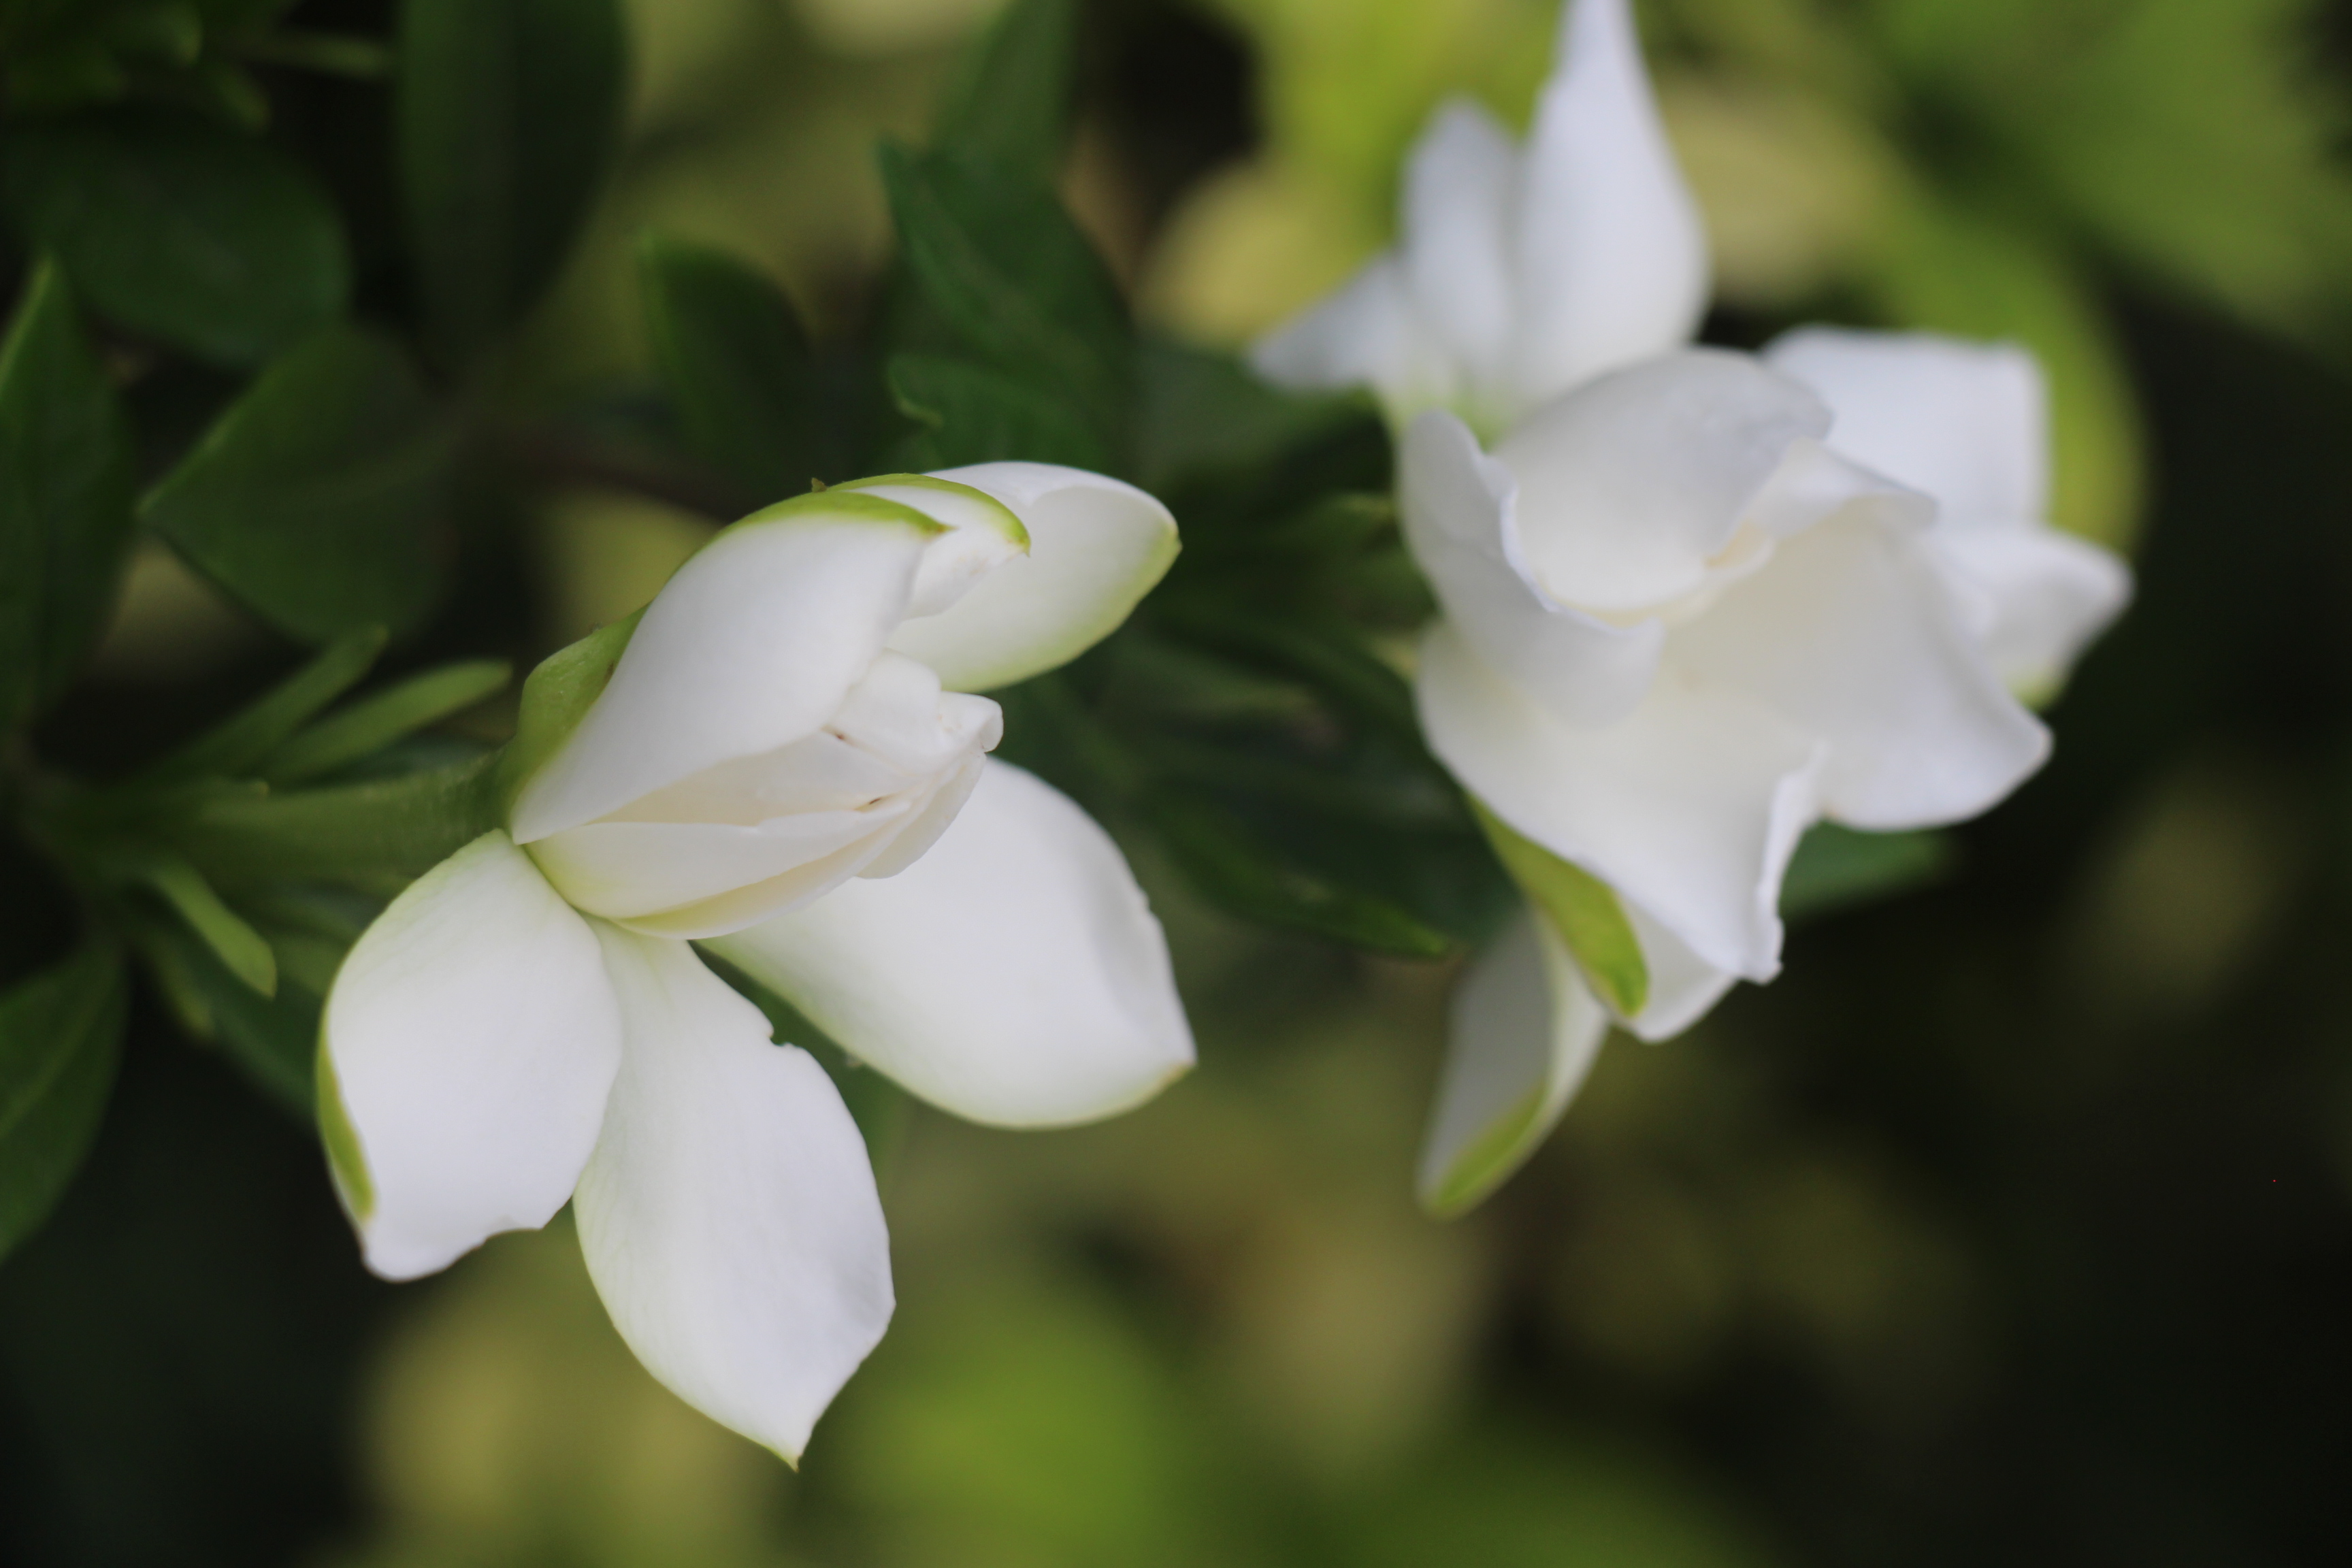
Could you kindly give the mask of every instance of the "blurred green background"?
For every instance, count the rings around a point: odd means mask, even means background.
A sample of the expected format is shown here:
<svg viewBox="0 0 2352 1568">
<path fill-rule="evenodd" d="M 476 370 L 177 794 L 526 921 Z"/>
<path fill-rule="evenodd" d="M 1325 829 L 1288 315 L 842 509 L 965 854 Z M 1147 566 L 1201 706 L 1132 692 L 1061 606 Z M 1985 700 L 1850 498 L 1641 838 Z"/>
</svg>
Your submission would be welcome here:
<svg viewBox="0 0 2352 1568">
<path fill-rule="evenodd" d="M 1641 7 L 1670 121 L 1717 243 L 1717 341 L 1750 344 L 1801 319 L 2018 336 L 2042 353 L 2057 391 L 2061 521 L 2137 550 L 2142 596 L 2053 710 L 2057 760 L 2011 803 L 1969 829 L 1938 886 L 1798 927 L 1785 975 L 1664 1047 L 1614 1041 L 1560 1134 L 1493 1204 L 1452 1226 L 1422 1219 L 1408 1187 L 1451 972 L 1267 936 L 1208 913 L 1146 860 L 1202 1040 L 1202 1069 L 1143 1112 L 1079 1132 L 1005 1135 L 917 1110 L 884 1160 L 901 1307 L 892 1334 L 824 1423 L 798 1477 L 663 1394 L 613 1337 L 562 1230 L 499 1238 L 439 1279 L 394 1289 L 362 1274 L 309 1135 L 143 1003 L 97 1155 L 51 1224 L 0 1271 L 0 1560 L 10 1563 L 726 1565 L 1429 1564 L 1644 1568 L 2013 1563 L 2257 1565 L 2337 1562 L 2352 1517 L 2352 200 L 2345 142 L 2352 12 L 2300 0 L 1663 0 Z M 1063 188 L 1150 323 L 1206 342 L 1238 343 L 1328 287 L 1386 237 L 1397 159 L 1439 97 L 1465 89 L 1521 121 L 1545 68 L 1554 0 L 1097 0 L 1087 7 L 1081 125 Z M 505 372 L 508 398 L 553 407 L 646 375 L 631 245 L 648 224 L 761 258 L 824 331 L 868 310 L 889 237 L 870 148 L 881 133 L 914 134 L 989 0 L 639 0 L 629 142 L 588 239 Z M 709 525 L 642 500 L 583 487 L 480 539 L 416 657 L 540 653 L 642 602 Z M 141 558 L 90 701 L 45 746 L 94 766 L 222 706 L 287 653 L 164 553 Z M 348 94 L 286 72 L 270 137 L 351 191 L 382 158 Z M 298 21 L 380 36 L 386 6 L 317 0 Z M 353 235 L 363 310 L 391 239 Z"/>
</svg>

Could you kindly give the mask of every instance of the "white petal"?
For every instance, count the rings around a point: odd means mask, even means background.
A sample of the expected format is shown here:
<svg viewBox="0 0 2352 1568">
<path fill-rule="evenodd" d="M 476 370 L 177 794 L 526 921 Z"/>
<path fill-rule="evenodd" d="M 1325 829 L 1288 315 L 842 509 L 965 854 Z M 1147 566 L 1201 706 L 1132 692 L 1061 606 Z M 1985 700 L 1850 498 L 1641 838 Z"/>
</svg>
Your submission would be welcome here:
<svg viewBox="0 0 2352 1568">
<path fill-rule="evenodd" d="M 1573 0 L 1561 30 L 1558 65 L 1539 103 L 1527 159 L 1519 244 L 1518 392 L 1530 408 L 1595 375 L 1687 342 L 1703 312 L 1709 288 L 1706 236 L 1655 110 L 1627 0 Z"/>
<path fill-rule="evenodd" d="M 1620 1021 L 1625 1028 L 1645 1041 L 1658 1042 L 1675 1037 L 1696 1024 L 1741 978 L 1736 972 L 1709 963 L 1677 936 L 1637 906 L 1628 905 L 1625 910 L 1648 968 L 1649 987 L 1645 1004 L 1637 1017 Z M 1774 897 L 1777 903 L 1780 872 L 1773 872 Z"/>
<path fill-rule="evenodd" d="M 1520 688 L 1570 722 L 1605 724 L 1630 711 L 1649 686 L 1664 642 L 1665 627 L 1654 619 L 1620 627 L 1549 600 L 1531 584 L 1519 552 L 1517 481 L 1500 462 L 1483 454 L 1466 426 L 1451 414 L 1431 410 L 1408 427 L 1399 451 L 1399 494 L 1406 539 L 1455 629 L 1495 668 L 1509 671 Z"/>
<path fill-rule="evenodd" d="M 607 687 L 566 743 L 522 792 L 512 818 L 516 839 L 525 844 L 595 818 L 720 762 L 776 749 L 818 728 L 866 671 L 903 615 L 923 548 L 937 525 L 845 510 L 856 502 L 878 510 L 886 502 L 852 494 L 822 507 L 800 497 L 788 516 L 732 525 L 686 563 L 648 606 Z"/>
<path fill-rule="evenodd" d="M 1402 258 L 1391 251 L 1366 265 L 1335 293 L 1275 330 L 1253 347 L 1249 360 L 1260 374 L 1276 384 L 1300 390 L 1337 390 L 1367 384 L 1376 390 L 1393 422 L 1401 425 L 1423 409 L 1447 403 L 1458 391 L 1457 369 L 1447 361 L 1421 316 Z"/>
<path fill-rule="evenodd" d="M 1108 1116 L 1143 1101 L 1192 1064 L 1192 1047 L 1160 929 L 1115 843 L 1074 804 L 1031 774 L 991 759 L 970 802 L 931 849 L 894 879 L 850 882 L 812 904 L 709 945 L 789 999 L 851 1053 L 931 1102 L 974 1121 L 1015 1127 L 1066 1124 Z"/>
<path fill-rule="evenodd" d="M 1495 384 L 1513 342 L 1515 301 L 1508 250 L 1517 196 L 1517 156 L 1506 132 L 1481 108 L 1458 99 L 1441 107 L 1411 153 L 1403 180 L 1401 258 L 1416 314 L 1435 347 L 1454 367 L 1465 392 Z"/>
<path fill-rule="evenodd" d="M 575 1209 L 585 1262 L 616 1328 L 649 1372 L 698 1411 L 794 1460 L 818 1416 L 882 1335 L 893 1308 L 887 1232 L 865 1144 L 828 1077 L 803 1050 L 772 1044 L 765 1017 L 706 969 L 686 943 L 596 927 L 626 1026 L 623 1063 L 595 1152 L 580 1181 Z"/>
<path fill-rule="evenodd" d="M 2084 647 L 2118 616 L 2131 596 L 2131 572 L 2116 554 L 2088 542 L 2036 524 L 1935 531 L 1928 542 L 1955 575 L 1987 608 L 1978 639 L 1996 676 L 2013 690 L 2030 694 L 2046 691 L 2060 682 Z"/>
<path fill-rule="evenodd" d="M 1738 693 L 1698 689 L 1664 673 L 1632 716 L 1598 730 L 1569 726 L 1482 662 L 1450 626 L 1442 623 L 1423 640 L 1416 703 L 1433 749 L 1465 784 L 1514 830 L 1610 884 L 1631 912 L 1643 912 L 1675 935 L 1709 966 L 1761 981 L 1777 973 L 1781 933 L 1777 904 L 1780 879 L 1800 834 L 1816 816 L 1814 789 L 1824 749 Z"/>
<path fill-rule="evenodd" d="M 996 498 L 935 475 L 896 475 L 853 481 L 833 488 L 882 498 L 919 510 L 947 530 L 926 545 L 906 613 L 909 616 L 933 616 L 950 606 L 982 577 L 1028 550 L 1029 540 L 1021 521 Z"/>
<path fill-rule="evenodd" d="M 968 692 L 1009 685 L 1065 663 L 1117 628 L 1172 563 L 1179 548 L 1175 521 L 1157 500 L 1132 486 L 1087 470 L 1026 462 L 998 462 L 944 471 L 936 476 L 985 492 L 1011 510 L 1028 532 L 1029 550 L 988 572 L 945 611 L 904 622 L 888 639 L 888 647 L 930 666 L 948 687 Z"/>
<path fill-rule="evenodd" d="M 1780 546 L 1769 568 L 1732 586 L 1708 613 L 1671 636 L 1665 663 L 1712 689 L 1746 693 L 1829 749 L 1820 797 L 1826 814 L 1851 826 L 1874 829 L 1917 827 L 1963 819 L 1994 804 L 2039 766 L 2048 752 L 2048 732 L 2000 685 L 1977 650 L 1916 521 L 1905 515 L 1916 499 L 1891 494 L 1860 500 Z"/>
<path fill-rule="evenodd" d="M 1717 350 L 1688 350 L 1666 355 L 1602 377 L 1530 415 L 1494 452 L 1519 483 L 1517 515 L 1521 551 L 1533 579 L 1552 600 L 1598 612 L 1631 613 L 1663 605 L 1699 587 L 1747 511 L 1800 439 L 1822 436 L 1830 416 L 1814 395 L 1748 356 Z"/>
<path fill-rule="evenodd" d="M 495 1232 L 542 1226 L 570 1196 L 595 1139 L 620 1058 L 621 1020 L 594 936 L 503 832 L 478 838 L 413 884 L 364 932 L 337 973 L 325 1007 L 320 1063 L 322 1113 L 342 1195 L 361 1232 L 368 1267 L 388 1279 L 408 1279 L 441 1268 Z M 346 1134 L 357 1150 L 337 1147 Z"/>
<path fill-rule="evenodd" d="M 804 899 L 853 874 L 865 860 L 845 867 L 837 858 L 863 847 L 868 857 L 878 849 L 881 834 L 905 821 L 914 803 L 901 795 L 863 809 L 792 813 L 751 826 L 721 823 L 593 822 L 550 836 L 530 846 L 530 853 L 568 900 L 587 912 L 614 921 L 635 921 L 804 871 L 817 879 L 796 879 L 795 896 Z"/>
<path fill-rule="evenodd" d="M 2031 354 L 2015 345 L 1972 343 L 1928 333 L 1890 333 L 1811 327 L 1786 333 L 1764 351 L 1768 363 L 1815 391 L 1833 412 L 1829 441 L 1840 452 L 1937 500 L 1945 524 L 1965 527 L 1973 520 L 2037 520 L 2046 510 L 2048 447 L 2046 401 L 2040 368 Z"/>
<path fill-rule="evenodd" d="M 1454 992 L 1451 1006 L 1448 1051 L 1418 1173 L 1418 1194 L 1423 1205 L 1440 1215 L 1459 1213 L 1477 1203 L 1523 1163 L 1556 1124 L 1587 1074 L 1607 1031 L 1609 1016 L 1583 984 L 1570 956 L 1546 921 L 1524 908 L 1498 939 L 1477 957 Z"/>
</svg>

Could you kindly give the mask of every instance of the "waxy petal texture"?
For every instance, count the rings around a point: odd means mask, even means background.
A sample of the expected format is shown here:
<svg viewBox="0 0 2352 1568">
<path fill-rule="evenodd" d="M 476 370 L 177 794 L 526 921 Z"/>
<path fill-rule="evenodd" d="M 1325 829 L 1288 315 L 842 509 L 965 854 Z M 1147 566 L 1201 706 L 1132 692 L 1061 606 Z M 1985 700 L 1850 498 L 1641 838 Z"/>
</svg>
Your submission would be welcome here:
<svg viewBox="0 0 2352 1568">
<path fill-rule="evenodd" d="M 1535 413 L 1496 447 L 1495 454 L 1518 482 L 1518 542 L 1531 578 L 1556 602 L 1599 612 L 1637 612 L 1667 604 L 1703 586 L 1753 503 L 1801 439 L 1820 437 L 1832 423 L 1829 412 L 1813 394 L 1748 356 L 1717 350 L 1686 350 L 1606 375 Z"/>
<path fill-rule="evenodd" d="M 2010 345 L 1969 343 L 1927 333 L 1885 333 L 1809 327 L 1785 335 L 1765 351 L 1772 364 L 1816 390 L 1833 410 L 1832 442 L 1842 452 L 1935 499 L 1940 508 L 1933 543 L 1963 593 L 1969 624 L 1998 677 L 2016 689 L 2032 692 L 2056 685 L 2081 650 L 2120 613 L 2131 595 L 2131 572 L 2115 553 L 2051 528 L 2044 520 L 2048 500 L 2046 398 L 2039 366 L 2025 351 Z"/>
<path fill-rule="evenodd" d="M 1422 416 L 1406 430 L 1400 458 L 1400 503 L 1406 537 L 1452 625 L 1492 667 L 1513 671 L 1528 692 L 1567 721 L 1600 725 L 1622 717 L 1640 700 L 1654 674 L 1666 631 L 1655 619 L 1621 627 L 1552 600 L 1535 585 L 1522 560 L 1517 524 L 1518 485 L 1505 465 L 1483 453 L 1469 427 L 1450 413 L 1433 410 Z"/>
<path fill-rule="evenodd" d="M 1529 909 L 1525 910 L 1476 958 L 1454 992 L 1450 1007 L 1449 1047 L 1418 1173 L 1418 1194 L 1423 1205 L 1440 1215 L 1459 1213 L 1478 1202 L 1517 1168 L 1555 1126 L 1592 1065 L 1608 1027 L 1609 1015 L 1583 984 L 1569 953 L 1546 921 Z"/>
<path fill-rule="evenodd" d="M 1268 380 L 1298 387 L 1372 386 L 1398 426 L 1431 406 L 1446 406 L 1488 434 L 1507 430 L 1531 410 L 1594 376 L 1686 343 L 1704 309 L 1709 277 L 1705 234 L 1656 113 L 1626 0 L 1573 0 L 1560 29 L 1558 67 L 1541 99 L 1528 146 L 1518 150 L 1486 111 L 1458 100 L 1443 105 L 1412 151 L 1404 174 L 1399 241 L 1332 295 L 1261 340 L 1251 357 Z"/>
<path fill-rule="evenodd" d="M 621 1017 L 593 934 L 503 832 L 478 838 L 409 887 L 362 935 L 339 972 L 328 999 L 322 1032 L 321 1077 L 332 1148 L 338 1116 L 356 1143 L 358 1171 L 338 1169 L 338 1184 L 360 1230 L 369 1268 L 392 1279 L 437 1271 L 497 1231 L 542 1226 L 570 1196 L 597 1136 L 621 1055 Z"/>
<path fill-rule="evenodd" d="M 1423 638 L 1416 705 L 1433 749 L 1470 791 L 1519 834 L 1612 885 L 1624 903 L 1673 932 L 1708 966 L 1761 981 L 1777 973 L 1781 933 L 1777 904 L 1780 879 L 1801 830 L 1814 818 L 1826 748 L 1749 699 L 1664 678 L 1634 714 L 1604 729 L 1588 730 L 1564 724 L 1474 654 L 1451 625 L 1441 623 Z"/>
<path fill-rule="evenodd" d="M 726 530 L 688 561 L 648 606 L 609 683 L 570 739 L 522 792 L 513 816 L 515 839 L 525 844 L 588 822 L 714 764 L 781 748 L 823 725 L 872 664 L 907 607 L 924 545 L 937 531 L 887 517 L 805 510 L 772 521 L 748 520 Z"/>
<path fill-rule="evenodd" d="M 969 803 L 928 853 L 891 879 L 851 881 L 811 905 L 710 943 L 713 950 L 787 998 L 851 1053 L 928 1100 L 971 1120 L 1003 1126 L 1052 1126 L 1099 1119 L 1138 1105 L 1192 1065 L 1192 1041 L 1174 987 L 1163 935 L 1116 845 L 1076 804 L 1024 771 L 990 760 Z"/>
<path fill-rule="evenodd" d="M 1028 552 L 1003 561 L 940 613 L 908 619 L 888 635 L 888 647 L 930 667 L 950 690 L 975 691 L 1006 686 L 1060 666 L 1115 630 L 1171 566 L 1179 549 L 1176 523 L 1163 504 L 1133 486 L 1085 470 L 1028 462 L 998 462 L 944 471 L 934 477 L 969 486 L 998 500 L 1018 518 L 1029 535 Z"/>
<path fill-rule="evenodd" d="M 1671 638 L 1667 664 L 1710 691 L 1745 694 L 1827 749 L 1818 795 L 1824 814 L 1853 827 L 1887 830 L 1938 825 L 1975 816 L 2002 798 L 2046 759 L 2049 733 L 2000 685 L 1975 647 L 1923 537 L 1926 503 L 1892 494 L 1853 504 L 1780 546 L 1772 568 L 1732 585 L 1716 605 Z"/>
<path fill-rule="evenodd" d="M 1520 346 L 1517 394 L 1520 409 L 1533 408 L 1593 375 L 1661 353 L 1689 341 L 1705 309 L 1710 285 L 1707 243 L 1700 215 L 1680 173 L 1656 110 L 1628 0 L 1572 0 L 1561 26 L 1556 68 L 1540 99 L 1528 154 L 1518 237 L 1521 315 L 1512 327 Z"/>
<path fill-rule="evenodd" d="M 866 1150 L 831 1079 L 803 1049 L 772 1045 L 764 1016 L 707 970 L 686 943 L 595 927 L 625 1025 L 623 1063 L 595 1149 L 580 1183 L 574 1206 L 587 1268 L 614 1324 L 637 1357 L 667 1387 L 715 1420 L 793 1460 L 803 1450 L 815 1420 L 885 1331 L 893 1306 L 887 1233 Z"/>
</svg>

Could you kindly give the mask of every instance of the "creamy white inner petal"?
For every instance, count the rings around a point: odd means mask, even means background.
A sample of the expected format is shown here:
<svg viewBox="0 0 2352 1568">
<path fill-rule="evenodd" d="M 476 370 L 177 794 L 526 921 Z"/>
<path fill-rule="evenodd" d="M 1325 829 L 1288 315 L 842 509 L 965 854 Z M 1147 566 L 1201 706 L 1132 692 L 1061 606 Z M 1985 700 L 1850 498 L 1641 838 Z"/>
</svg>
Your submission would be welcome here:
<svg viewBox="0 0 2352 1568">
<path fill-rule="evenodd" d="M 774 750 L 715 764 L 595 820 L 533 845 L 533 856 L 574 905 L 614 920 L 681 925 L 678 933 L 729 928 L 812 899 L 861 871 L 882 876 L 901 868 L 939 836 L 968 794 L 978 759 L 1002 738 L 1001 711 L 989 699 L 942 691 L 937 675 L 917 660 L 885 651 L 822 728 Z"/>
</svg>

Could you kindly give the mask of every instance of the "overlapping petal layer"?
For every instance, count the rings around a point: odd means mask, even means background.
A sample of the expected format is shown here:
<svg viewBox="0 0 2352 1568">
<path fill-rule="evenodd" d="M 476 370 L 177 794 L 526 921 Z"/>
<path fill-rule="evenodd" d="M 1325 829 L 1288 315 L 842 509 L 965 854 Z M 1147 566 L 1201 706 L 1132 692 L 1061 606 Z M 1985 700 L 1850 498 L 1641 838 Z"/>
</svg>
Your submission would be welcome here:
<svg viewBox="0 0 2352 1568">
<path fill-rule="evenodd" d="M 1534 910 L 1525 910 L 1479 955 L 1454 992 L 1450 1009 L 1449 1048 L 1421 1159 L 1416 1187 L 1423 1206 L 1439 1215 L 1457 1213 L 1475 1204 L 1517 1169 L 1555 1125 L 1591 1066 L 1608 1027 L 1609 1016 L 1583 983 L 1560 940 Z"/>
<path fill-rule="evenodd" d="M 1192 1042 L 1173 985 L 1163 936 L 1115 844 L 1075 804 L 1026 772 L 990 761 L 968 805 L 927 855 L 891 879 L 851 881 L 817 902 L 710 943 L 715 951 L 787 998 L 857 1058 L 932 1102 L 974 1121 L 1013 1126 L 1056 1125 L 1097 1119 L 1133 1107 L 1192 1065 Z"/>
<path fill-rule="evenodd" d="M 975 691 L 1006 686 L 1065 663 L 1117 628 L 1168 569 L 1178 551 L 1177 525 L 1161 502 L 1130 485 L 1084 470 L 1038 463 L 998 462 L 944 471 L 936 477 L 985 492 L 1018 517 L 1028 536 L 1028 550 L 996 565 L 946 608 L 905 621 L 888 637 L 888 647 L 930 667 L 950 690 Z"/>
<path fill-rule="evenodd" d="M 622 1062 L 594 1152 L 580 1180 L 574 1209 L 588 1269 L 614 1324 L 637 1357 L 664 1384 L 706 1415 L 793 1460 L 803 1450 L 815 1420 L 882 1335 L 894 1307 L 887 1234 L 866 1147 L 830 1079 L 803 1049 L 772 1044 L 766 1018 L 701 964 L 688 944 L 598 924 L 596 933 L 624 1022 Z"/>
<path fill-rule="evenodd" d="M 369 1268 L 390 1279 L 409 1279 L 441 1268 L 498 1231 L 541 1226 L 568 1199 L 594 1143 L 621 1054 L 621 1016 L 591 929 L 501 831 L 478 837 L 411 886 L 365 931 L 339 972 L 324 1013 L 320 1061 L 322 1114 L 340 1188 L 360 1232 Z"/>
</svg>

